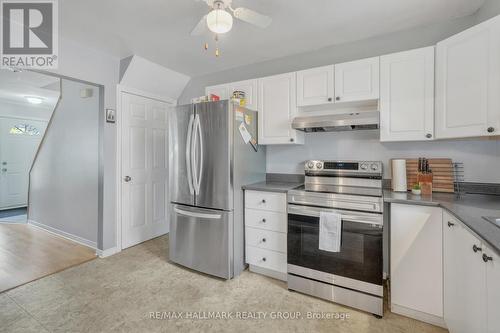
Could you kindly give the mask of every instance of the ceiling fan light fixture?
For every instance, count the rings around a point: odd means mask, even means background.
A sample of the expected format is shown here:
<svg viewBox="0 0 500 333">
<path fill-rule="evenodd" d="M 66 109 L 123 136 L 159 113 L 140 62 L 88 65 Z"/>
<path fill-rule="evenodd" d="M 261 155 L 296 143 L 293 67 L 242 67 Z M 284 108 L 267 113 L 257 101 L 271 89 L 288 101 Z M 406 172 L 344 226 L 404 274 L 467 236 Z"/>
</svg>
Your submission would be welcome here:
<svg viewBox="0 0 500 333">
<path fill-rule="evenodd" d="M 222 9 L 214 9 L 208 14 L 206 19 L 208 28 L 213 32 L 217 34 L 222 34 L 226 33 L 231 30 L 233 23 L 233 18 L 231 14 L 226 11 Z"/>
</svg>

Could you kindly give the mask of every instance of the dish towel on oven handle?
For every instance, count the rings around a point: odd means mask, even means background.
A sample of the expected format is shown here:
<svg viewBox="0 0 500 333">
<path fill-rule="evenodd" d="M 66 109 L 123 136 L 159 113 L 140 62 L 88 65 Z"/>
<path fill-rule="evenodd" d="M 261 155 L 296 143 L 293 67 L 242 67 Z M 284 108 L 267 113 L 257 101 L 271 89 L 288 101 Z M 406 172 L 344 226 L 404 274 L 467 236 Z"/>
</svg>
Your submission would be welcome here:
<svg viewBox="0 0 500 333">
<path fill-rule="evenodd" d="M 342 229 L 342 221 L 341 214 L 333 212 L 320 211 L 319 228 L 319 249 L 324 251 L 335 252 L 340 252 L 341 245 Z"/>
</svg>

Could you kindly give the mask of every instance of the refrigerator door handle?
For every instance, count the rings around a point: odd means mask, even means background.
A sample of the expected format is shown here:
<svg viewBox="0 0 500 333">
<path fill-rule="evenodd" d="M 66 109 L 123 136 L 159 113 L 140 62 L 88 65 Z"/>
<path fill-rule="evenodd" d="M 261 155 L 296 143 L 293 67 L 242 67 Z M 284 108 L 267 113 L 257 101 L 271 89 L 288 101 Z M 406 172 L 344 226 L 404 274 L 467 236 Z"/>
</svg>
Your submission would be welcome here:
<svg viewBox="0 0 500 333">
<path fill-rule="evenodd" d="M 197 195 L 199 192 L 197 176 L 198 163 L 197 159 L 198 143 L 198 133 L 199 133 L 197 129 L 198 127 L 198 115 L 194 115 L 193 133 L 193 137 L 191 145 L 191 176 L 193 180 L 194 191 L 195 191 Z"/>
<path fill-rule="evenodd" d="M 193 137 L 192 139 L 193 131 L 194 115 L 191 115 L 189 120 L 187 137 L 186 150 L 185 154 L 187 171 L 188 184 L 190 193 L 192 195 L 194 194 L 193 173 L 192 157 L 193 157 L 192 149 Z"/>
<path fill-rule="evenodd" d="M 200 119 L 200 115 L 196 115 L 196 120 L 197 140 L 197 144 L 199 143 L 200 158 L 196 178 L 197 183 L 196 184 L 196 189 L 197 193 L 199 193 L 201 184 L 203 167 L 204 153 L 204 145 L 202 131 Z"/>
<path fill-rule="evenodd" d="M 175 209 L 174 207 L 175 212 L 181 215 L 198 218 L 209 219 L 221 219 L 222 215 L 220 214 L 215 214 L 199 213 L 182 210 L 176 207 Z"/>
</svg>

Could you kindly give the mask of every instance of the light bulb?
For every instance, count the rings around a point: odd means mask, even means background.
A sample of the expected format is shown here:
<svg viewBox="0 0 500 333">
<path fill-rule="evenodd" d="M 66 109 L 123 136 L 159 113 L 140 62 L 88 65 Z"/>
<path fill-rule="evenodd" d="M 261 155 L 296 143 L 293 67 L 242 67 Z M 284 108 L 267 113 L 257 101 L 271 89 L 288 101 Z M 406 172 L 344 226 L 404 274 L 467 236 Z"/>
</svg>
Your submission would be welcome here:
<svg viewBox="0 0 500 333">
<path fill-rule="evenodd" d="M 221 34 L 226 33 L 231 30 L 233 22 L 233 18 L 231 14 L 226 11 L 222 9 L 213 9 L 207 16 L 207 25 L 209 29 L 213 32 L 217 34 Z"/>
</svg>

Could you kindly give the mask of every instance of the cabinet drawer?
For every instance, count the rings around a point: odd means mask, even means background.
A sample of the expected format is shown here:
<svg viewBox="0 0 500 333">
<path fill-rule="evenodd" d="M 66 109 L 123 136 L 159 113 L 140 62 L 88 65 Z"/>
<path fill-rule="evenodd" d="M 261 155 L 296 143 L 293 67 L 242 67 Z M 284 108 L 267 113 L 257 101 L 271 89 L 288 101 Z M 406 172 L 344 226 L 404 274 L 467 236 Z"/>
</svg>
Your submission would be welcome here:
<svg viewBox="0 0 500 333">
<path fill-rule="evenodd" d="M 285 233 L 287 232 L 287 215 L 284 213 L 274 212 L 261 210 L 251 209 L 245 209 L 245 226 L 250 227 L 254 227 L 267 230 L 280 232 Z"/>
<path fill-rule="evenodd" d="M 246 245 L 260 248 L 265 249 L 286 253 L 287 247 L 287 234 L 279 232 L 272 231 L 250 227 L 246 227 L 246 233 L 245 237 Z"/>
<path fill-rule="evenodd" d="M 265 192 L 253 191 L 246 191 L 245 198 L 245 207 L 248 208 L 259 209 L 269 211 L 273 211 L 277 212 L 286 213 L 286 194 L 282 193 Z"/>
<path fill-rule="evenodd" d="M 287 259 L 286 254 L 269 250 L 261 249 L 256 247 L 250 246 L 246 246 L 246 259 L 247 263 L 253 265 L 272 270 L 284 273 L 288 272 L 287 271 Z"/>
</svg>

